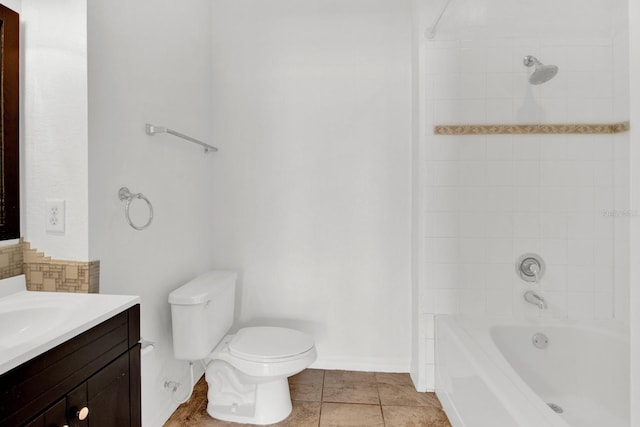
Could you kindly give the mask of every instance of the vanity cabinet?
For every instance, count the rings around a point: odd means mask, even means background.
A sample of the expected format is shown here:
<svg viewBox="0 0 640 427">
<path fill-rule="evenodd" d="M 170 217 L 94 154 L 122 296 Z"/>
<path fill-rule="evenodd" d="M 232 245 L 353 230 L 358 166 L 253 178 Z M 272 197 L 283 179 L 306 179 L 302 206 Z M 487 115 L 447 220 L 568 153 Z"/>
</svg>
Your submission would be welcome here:
<svg viewBox="0 0 640 427">
<path fill-rule="evenodd" d="M 0 426 L 56 427 L 141 427 L 139 316 L 139 305 L 135 305 L 81 334 L 0 376 Z"/>
</svg>

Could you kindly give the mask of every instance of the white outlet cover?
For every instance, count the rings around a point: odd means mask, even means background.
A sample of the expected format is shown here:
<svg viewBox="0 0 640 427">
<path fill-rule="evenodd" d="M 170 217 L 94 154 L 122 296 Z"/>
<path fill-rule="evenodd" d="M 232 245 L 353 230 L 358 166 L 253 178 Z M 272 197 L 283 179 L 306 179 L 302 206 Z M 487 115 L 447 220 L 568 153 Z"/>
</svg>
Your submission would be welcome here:
<svg viewBox="0 0 640 427">
<path fill-rule="evenodd" d="M 45 202 L 46 207 L 45 214 L 45 228 L 47 232 L 61 233 L 65 233 L 65 200 L 55 199 L 47 199 Z"/>
</svg>

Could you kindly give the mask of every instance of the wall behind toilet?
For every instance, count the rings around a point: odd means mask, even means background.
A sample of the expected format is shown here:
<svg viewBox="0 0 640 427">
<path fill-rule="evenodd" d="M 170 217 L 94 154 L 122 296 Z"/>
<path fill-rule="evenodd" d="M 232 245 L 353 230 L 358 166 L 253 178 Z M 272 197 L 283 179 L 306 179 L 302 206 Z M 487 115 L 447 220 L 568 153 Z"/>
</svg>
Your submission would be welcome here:
<svg viewBox="0 0 640 427">
<path fill-rule="evenodd" d="M 147 136 L 144 131 L 145 122 L 166 126 L 225 148 L 221 141 L 213 141 L 210 130 L 211 110 L 210 2 L 206 0 L 162 1 L 90 0 L 88 4 L 89 146 L 90 256 L 101 261 L 101 293 L 136 294 L 141 296 L 141 334 L 144 339 L 155 342 L 154 350 L 143 358 L 142 376 L 143 426 L 160 426 L 177 406 L 162 385 L 168 379 L 188 385 L 187 364 L 173 359 L 170 310 L 167 298 L 170 291 L 212 267 L 211 208 L 213 199 L 210 188 L 217 160 L 214 154 L 205 155 L 199 147 L 169 135 Z M 148 197 L 154 208 L 154 221 L 146 231 L 136 231 L 126 223 L 123 204 L 116 195 L 123 185 Z M 132 206 L 132 218 L 139 224 L 147 222 L 145 204 L 136 200 Z M 177 399 L 184 397 L 186 387 L 182 387 L 176 395 Z"/>
<path fill-rule="evenodd" d="M 215 210 L 211 220 L 215 229 L 215 264 L 240 271 L 240 324 L 261 323 L 286 324 L 314 334 L 319 352 L 317 367 L 408 371 L 410 344 L 410 266 L 411 6 L 409 1 L 304 1 L 294 0 L 258 1 L 214 0 L 213 5 L 213 136 L 221 145 L 212 188 Z"/>
</svg>

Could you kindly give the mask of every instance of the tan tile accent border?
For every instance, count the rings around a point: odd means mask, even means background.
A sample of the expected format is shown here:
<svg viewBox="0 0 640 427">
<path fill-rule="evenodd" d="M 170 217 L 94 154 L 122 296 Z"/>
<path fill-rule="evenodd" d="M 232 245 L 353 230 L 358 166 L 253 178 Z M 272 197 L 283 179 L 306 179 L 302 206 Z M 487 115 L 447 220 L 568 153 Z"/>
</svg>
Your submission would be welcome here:
<svg viewBox="0 0 640 427">
<path fill-rule="evenodd" d="M 25 242 L 21 239 L 20 243 L 0 249 L 0 279 L 22 274 L 26 275 L 27 290 L 84 293 L 99 293 L 99 281 L 100 265 L 99 261 L 82 262 L 52 259 L 30 247 L 30 243 Z"/>
<path fill-rule="evenodd" d="M 540 124 L 518 125 L 438 125 L 433 128 L 436 135 L 506 135 L 529 134 L 612 134 L 626 132 L 630 130 L 630 121 L 607 124 Z"/>
</svg>

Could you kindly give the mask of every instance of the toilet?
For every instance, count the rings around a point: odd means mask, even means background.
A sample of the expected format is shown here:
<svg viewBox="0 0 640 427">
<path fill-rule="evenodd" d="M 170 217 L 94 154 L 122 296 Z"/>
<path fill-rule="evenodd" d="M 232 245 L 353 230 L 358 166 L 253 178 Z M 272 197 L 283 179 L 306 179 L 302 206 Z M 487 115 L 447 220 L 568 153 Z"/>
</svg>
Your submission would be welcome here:
<svg viewBox="0 0 640 427">
<path fill-rule="evenodd" d="M 292 407 L 287 378 L 303 370 L 317 359 L 313 337 L 293 329 L 277 327 L 249 327 L 240 329 L 234 334 L 228 334 L 233 324 L 237 273 L 230 271 L 211 271 L 196 278 L 171 292 L 168 301 L 171 307 L 174 353 L 176 359 L 190 361 L 204 360 L 206 367 L 205 377 L 208 384 L 208 402 L 207 411 L 211 416 L 220 420 L 240 423 L 262 425 L 275 423 L 284 419 L 291 413 Z"/>
</svg>

